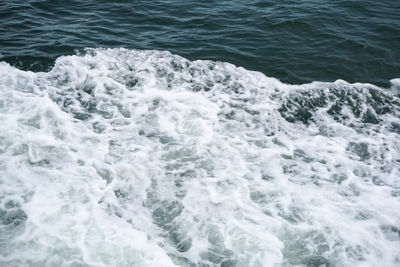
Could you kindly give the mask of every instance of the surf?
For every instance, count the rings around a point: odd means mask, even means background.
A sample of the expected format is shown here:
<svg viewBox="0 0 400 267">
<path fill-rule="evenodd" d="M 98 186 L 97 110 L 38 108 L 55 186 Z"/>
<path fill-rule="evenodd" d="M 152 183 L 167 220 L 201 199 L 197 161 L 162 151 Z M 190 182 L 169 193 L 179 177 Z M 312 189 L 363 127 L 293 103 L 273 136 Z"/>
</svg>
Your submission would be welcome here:
<svg viewBox="0 0 400 267">
<path fill-rule="evenodd" d="M 0 63 L 0 263 L 9 266 L 33 265 L 88 266 L 315 266 L 395 266 L 399 264 L 400 246 L 399 222 L 400 110 L 398 79 L 394 79 L 389 89 L 361 83 L 350 84 L 342 80 L 296 85 L 285 84 L 274 78 L 224 62 L 201 60 L 191 61 L 166 51 L 144 50 L 120 49 L 87 49 L 74 55 L 59 57 L 49 72 L 22 71 L 4 62 Z"/>
</svg>

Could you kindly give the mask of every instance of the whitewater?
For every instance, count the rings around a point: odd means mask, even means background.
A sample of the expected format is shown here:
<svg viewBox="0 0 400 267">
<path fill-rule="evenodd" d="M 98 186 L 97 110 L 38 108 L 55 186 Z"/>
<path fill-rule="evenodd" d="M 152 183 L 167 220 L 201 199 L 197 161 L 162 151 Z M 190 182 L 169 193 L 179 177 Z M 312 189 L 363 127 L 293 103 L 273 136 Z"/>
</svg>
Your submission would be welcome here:
<svg viewBox="0 0 400 267">
<path fill-rule="evenodd" d="M 202 60 L 191 61 L 164 51 L 113 49 L 87 49 L 74 55 L 59 57 L 49 72 L 23 71 L 0 61 L 0 266 L 7 266 L 330 266 L 400 266 L 400 79 L 393 79 L 388 89 L 368 84 L 351 84 L 342 80 L 296 85 L 285 84 L 274 78 L 227 63 Z"/>
</svg>

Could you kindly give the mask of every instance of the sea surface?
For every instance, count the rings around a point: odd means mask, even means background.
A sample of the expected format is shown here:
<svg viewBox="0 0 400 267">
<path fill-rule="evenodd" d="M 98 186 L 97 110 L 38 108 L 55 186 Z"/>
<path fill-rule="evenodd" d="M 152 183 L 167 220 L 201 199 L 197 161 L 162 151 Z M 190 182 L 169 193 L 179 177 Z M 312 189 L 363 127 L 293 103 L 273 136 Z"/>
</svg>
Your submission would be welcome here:
<svg viewBox="0 0 400 267">
<path fill-rule="evenodd" d="M 304 266 L 400 266 L 400 1 L 315 1 L 64 1 L 0 0 L 0 266 L 189 266 L 253 267 Z"/>
</svg>

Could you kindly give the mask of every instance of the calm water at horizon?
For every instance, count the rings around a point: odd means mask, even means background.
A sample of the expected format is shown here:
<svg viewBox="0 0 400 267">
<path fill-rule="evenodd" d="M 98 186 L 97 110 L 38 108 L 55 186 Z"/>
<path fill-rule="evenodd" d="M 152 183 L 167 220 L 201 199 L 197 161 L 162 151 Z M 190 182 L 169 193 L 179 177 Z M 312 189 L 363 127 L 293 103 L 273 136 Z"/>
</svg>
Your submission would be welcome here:
<svg viewBox="0 0 400 267">
<path fill-rule="evenodd" d="M 147 49 L 166 50 L 192 60 L 199 59 L 208 59 L 232 63 L 250 70 L 255 70 L 289 83 L 302 83 L 314 81 L 334 81 L 340 78 L 350 82 L 365 82 L 381 85 L 387 85 L 390 79 L 400 77 L 400 1 L 344 1 L 340 0 L 326 1 L 92 1 L 20 1 L 0 1 L 0 52 L 3 56 L 3 60 L 22 69 L 38 71 L 48 70 L 59 56 L 73 54 L 76 49 L 105 47 L 123 47 L 131 49 Z"/>
</svg>

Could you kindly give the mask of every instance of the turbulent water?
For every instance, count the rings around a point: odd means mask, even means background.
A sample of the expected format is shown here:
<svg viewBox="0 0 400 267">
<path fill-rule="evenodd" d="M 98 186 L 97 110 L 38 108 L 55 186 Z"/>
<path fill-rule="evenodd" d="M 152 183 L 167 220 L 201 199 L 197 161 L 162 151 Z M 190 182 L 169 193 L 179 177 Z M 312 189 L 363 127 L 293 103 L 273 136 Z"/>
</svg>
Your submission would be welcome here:
<svg viewBox="0 0 400 267">
<path fill-rule="evenodd" d="M 390 0 L 308 0 L 186 1 L 166 0 L 143 1 L 67 0 L 0 0 L 0 267 L 30 266 L 161 267 L 175 266 L 202 267 L 376 266 L 381 267 L 400 267 L 400 1 Z"/>
<path fill-rule="evenodd" d="M 400 266 L 400 80 L 392 79 L 390 89 L 367 84 L 351 84 L 341 80 L 332 83 L 316 82 L 300 85 L 287 85 L 274 78 L 227 63 L 201 60 L 191 61 L 171 53 L 149 50 L 89 49 L 76 55 L 59 57 L 49 72 L 22 71 L 4 62 L 0 66 L 0 266 L 332 266 Z"/>
</svg>

